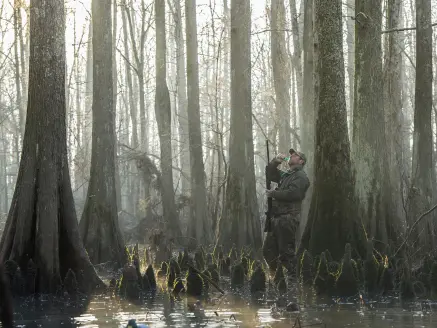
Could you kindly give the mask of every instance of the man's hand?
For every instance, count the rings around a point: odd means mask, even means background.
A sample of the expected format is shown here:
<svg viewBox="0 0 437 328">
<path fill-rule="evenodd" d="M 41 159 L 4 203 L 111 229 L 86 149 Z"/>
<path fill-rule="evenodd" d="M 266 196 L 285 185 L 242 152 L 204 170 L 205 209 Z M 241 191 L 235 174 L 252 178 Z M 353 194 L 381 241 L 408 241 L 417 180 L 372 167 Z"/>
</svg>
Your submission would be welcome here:
<svg viewBox="0 0 437 328">
<path fill-rule="evenodd" d="M 266 192 L 266 194 L 268 198 L 272 198 L 273 192 L 276 190 L 274 189 L 269 189 L 271 190 L 267 189 Z"/>
</svg>

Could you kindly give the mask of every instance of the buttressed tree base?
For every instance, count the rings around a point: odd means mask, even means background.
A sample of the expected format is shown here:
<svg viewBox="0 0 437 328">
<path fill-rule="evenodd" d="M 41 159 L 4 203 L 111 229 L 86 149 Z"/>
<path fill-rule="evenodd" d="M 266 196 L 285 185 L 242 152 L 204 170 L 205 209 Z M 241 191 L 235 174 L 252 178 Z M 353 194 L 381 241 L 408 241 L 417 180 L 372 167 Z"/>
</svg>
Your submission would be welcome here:
<svg viewBox="0 0 437 328">
<path fill-rule="evenodd" d="M 10 260 L 15 260 L 24 272 L 31 258 L 38 268 L 36 287 L 36 292 L 43 293 L 55 292 L 70 268 L 75 272 L 80 292 L 87 292 L 104 285 L 96 273 L 81 242 L 73 199 L 68 166 L 66 138 L 65 59 L 65 17 L 63 0 L 52 0 L 49 7 L 44 0 L 30 0 L 30 47 L 29 70 L 29 92 L 26 125 L 20 166 L 14 194 L 0 246 L 0 263 Z"/>
</svg>

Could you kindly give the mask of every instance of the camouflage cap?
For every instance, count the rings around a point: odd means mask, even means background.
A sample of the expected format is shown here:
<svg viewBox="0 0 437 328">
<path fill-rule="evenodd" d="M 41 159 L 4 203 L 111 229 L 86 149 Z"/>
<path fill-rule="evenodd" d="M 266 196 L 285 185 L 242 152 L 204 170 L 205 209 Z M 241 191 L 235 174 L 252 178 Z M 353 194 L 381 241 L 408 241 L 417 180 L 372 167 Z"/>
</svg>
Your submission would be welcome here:
<svg viewBox="0 0 437 328">
<path fill-rule="evenodd" d="M 294 150 L 296 149 L 291 148 L 289 151 L 290 155 L 294 154 L 295 152 L 304 162 L 305 165 L 307 163 L 307 159 L 305 154 L 299 151 Z"/>
</svg>

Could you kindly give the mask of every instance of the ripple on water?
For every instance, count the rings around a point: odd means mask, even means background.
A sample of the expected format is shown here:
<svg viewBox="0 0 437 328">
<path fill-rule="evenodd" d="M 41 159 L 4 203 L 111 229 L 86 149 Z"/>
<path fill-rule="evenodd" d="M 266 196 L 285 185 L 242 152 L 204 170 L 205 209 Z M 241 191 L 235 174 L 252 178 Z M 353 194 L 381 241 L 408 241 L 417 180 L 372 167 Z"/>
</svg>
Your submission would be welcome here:
<svg viewBox="0 0 437 328">
<path fill-rule="evenodd" d="M 270 327 L 278 328 L 292 327 L 298 315 L 302 326 L 309 325 L 315 328 L 319 327 L 324 328 L 354 327 L 359 328 L 398 328 L 437 327 L 437 304 L 428 300 L 414 303 L 402 304 L 395 300 L 369 304 L 364 306 L 357 303 L 349 302 L 340 303 L 335 301 L 325 300 L 321 303 L 309 303 L 301 304 L 301 313 L 289 313 L 276 306 L 274 299 L 271 294 L 253 299 L 246 293 L 235 294 L 229 293 L 222 297 L 218 294 L 212 294 L 209 300 L 198 300 L 185 298 L 175 299 L 159 290 L 155 296 L 135 302 L 130 302 L 117 297 L 97 296 L 92 298 L 87 306 L 82 307 L 75 303 L 66 304 L 59 301 L 55 302 L 46 301 L 37 303 L 28 300 L 16 308 L 17 327 L 125 327 L 129 319 L 135 318 L 138 322 L 154 327 Z"/>
</svg>

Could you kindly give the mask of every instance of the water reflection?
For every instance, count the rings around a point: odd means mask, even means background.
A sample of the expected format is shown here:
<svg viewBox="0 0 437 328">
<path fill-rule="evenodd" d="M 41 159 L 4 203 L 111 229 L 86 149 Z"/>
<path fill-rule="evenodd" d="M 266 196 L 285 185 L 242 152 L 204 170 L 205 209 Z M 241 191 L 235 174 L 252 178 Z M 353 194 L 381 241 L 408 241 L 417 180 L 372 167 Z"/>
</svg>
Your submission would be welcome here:
<svg viewBox="0 0 437 328">
<path fill-rule="evenodd" d="M 160 289 L 155 295 L 151 295 L 137 302 L 130 302 L 114 296 L 95 296 L 83 305 L 73 302 L 67 304 L 48 301 L 30 302 L 16 307 L 17 327 L 125 327 L 129 319 L 135 318 L 138 323 L 144 323 L 152 327 L 273 327 L 277 328 L 299 326 L 296 321 L 298 315 L 302 326 L 335 328 L 340 327 L 404 328 L 429 327 L 437 327 L 437 305 L 426 301 L 409 304 L 401 304 L 395 299 L 364 305 L 357 302 L 342 302 L 327 300 L 309 301 L 314 300 L 312 295 L 307 295 L 301 303 L 301 313 L 291 313 L 276 305 L 274 295 L 266 295 L 253 299 L 243 290 L 242 295 L 231 293 L 225 295 L 213 294 L 207 299 L 199 301 L 189 298 L 175 298 Z"/>
</svg>

